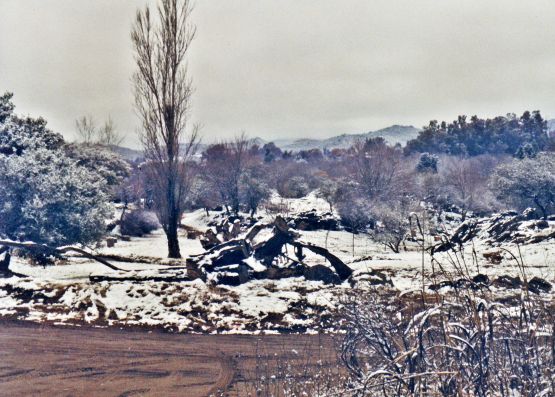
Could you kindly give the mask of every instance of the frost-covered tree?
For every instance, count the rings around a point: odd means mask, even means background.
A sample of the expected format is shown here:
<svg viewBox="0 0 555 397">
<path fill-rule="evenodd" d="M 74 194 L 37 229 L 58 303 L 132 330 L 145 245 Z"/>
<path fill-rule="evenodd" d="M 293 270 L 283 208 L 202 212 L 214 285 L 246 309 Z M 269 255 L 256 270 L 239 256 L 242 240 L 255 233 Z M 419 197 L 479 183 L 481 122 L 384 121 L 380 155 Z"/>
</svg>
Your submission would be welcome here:
<svg viewBox="0 0 555 397">
<path fill-rule="evenodd" d="M 209 214 L 209 210 L 217 206 L 221 203 L 219 200 L 219 196 L 218 192 L 214 189 L 212 183 L 205 178 L 197 177 L 194 181 L 192 185 L 191 190 L 189 201 L 193 208 L 202 208 L 205 210 L 207 217 Z"/>
<path fill-rule="evenodd" d="M 244 133 L 242 133 L 228 144 L 228 157 L 226 177 L 228 180 L 228 196 L 232 210 L 236 215 L 239 211 L 240 205 L 240 199 L 241 181 L 251 158 L 249 150 L 251 143 Z"/>
<path fill-rule="evenodd" d="M 103 125 L 98 129 L 97 134 L 97 143 L 109 147 L 118 146 L 122 143 L 124 139 L 124 135 L 119 132 L 116 127 L 110 115 Z"/>
<path fill-rule="evenodd" d="M 278 147 L 273 142 L 269 142 L 262 147 L 262 149 L 264 157 L 264 162 L 269 163 L 270 163 L 281 158 L 283 154 L 282 150 Z"/>
<path fill-rule="evenodd" d="M 402 162 L 403 157 L 402 151 L 397 148 L 388 146 L 383 138 L 375 138 L 364 141 L 359 141 L 352 147 L 353 157 L 347 160 L 351 163 L 352 174 L 355 179 L 366 192 L 367 197 L 374 199 L 381 197 L 387 198 L 399 193 L 399 189 L 403 187 L 404 183 L 405 172 Z"/>
<path fill-rule="evenodd" d="M 374 203 L 371 210 L 372 215 L 376 223 L 373 234 L 376 241 L 382 243 L 396 253 L 399 253 L 400 247 L 410 230 L 409 216 L 415 206 L 409 199 L 401 201 L 393 200 L 388 202 Z"/>
<path fill-rule="evenodd" d="M 111 147 L 120 145 L 124 139 L 124 135 L 118 131 L 111 117 L 109 116 L 101 127 L 97 127 L 95 121 L 92 116 L 82 116 L 75 121 L 76 131 L 79 143 L 86 145 L 100 145 L 108 147 Z"/>
<path fill-rule="evenodd" d="M 11 102 L 11 94 L 0 97 L 0 140 L 2 149 L 0 153 L 0 238 L 18 241 L 30 241 L 56 247 L 75 243 L 86 244 L 97 241 L 106 230 L 105 221 L 110 212 L 107 194 L 107 185 L 102 175 L 93 169 L 82 166 L 74 159 L 67 155 L 61 135 L 52 132 L 46 128 L 46 122 L 42 119 L 20 118 L 13 113 L 14 106 Z M 0 249 L 5 258 L 0 263 L 4 274 L 8 272 L 10 252 L 7 246 Z"/>
<path fill-rule="evenodd" d="M 0 154 L 8 155 L 21 155 L 24 151 L 42 148 L 51 150 L 60 148 L 64 143 L 62 135 L 50 131 L 46 126 L 46 121 L 41 118 L 35 119 L 28 117 L 19 117 L 13 113 L 14 105 L 11 100 L 13 96 L 11 93 L 7 93 L 0 97 Z"/>
<path fill-rule="evenodd" d="M 105 220 L 110 213 L 105 183 L 101 175 L 79 165 L 60 150 L 37 149 L 28 151 L 19 156 L 0 156 L 0 234 L 10 239 L 20 241 L 30 241 L 55 246 L 67 245 L 75 243 L 87 244 L 98 240 L 105 231 Z"/>
<path fill-rule="evenodd" d="M 82 166 L 101 175 L 109 186 L 116 186 L 121 183 L 124 179 L 130 175 L 131 166 L 120 155 L 104 147 L 106 146 L 96 145 L 65 144 L 64 149 L 68 156 L 75 160 L 79 166 Z"/>
<path fill-rule="evenodd" d="M 537 148 L 532 144 L 530 143 L 526 143 L 522 145 L 518 148 L 518 149 L 515 156 L 516 157 L 520 159 L 528 158 L 532 158 L 536 156 L 538 152 Z"/>
<path fill-rule="evenodd" d="M 500 200 L 519 209 L 523 209 L 527 207 L 533 206 L 540 210 L 544 219 L 555 210 L 555 153 L 549 152 L 540 153 L 533 158 L 516 159 L 508 163 L 502 164 L 497 167 L 494 172 L 491 181 L 491 186 L 494 191 Z"/>
<path fill-rule="evenodd" d="M 354 252 L 355 234 L 365 230 L 369 226 L 373 223 L 373 220 L 371 212 L 371 203 L 361 191 L 361 189 L 357 184 L 350 182 L 352 183 L 346 183 L 337 191 L 337 202 L 336 206 L 342 223 L 352 234 L 352 254 L 354 257 Z"/>
<path fill-rule="evenodd" d="M 328 179 L 325 179 L 318 190 L 317 195 L 320 198 L 324 199 L 328 203 L 330 210 L 330 212 L 333 211 L 333 206 L 337 199 L 338 185 L 336 182 Z"/>
<path fill-rule="evenodd" d="M 425 173 L 428 172 L 433 173 L 437 173 L 438 156 L 425 152 L 420 155 L 419 161 L 416 167 L 416 170 L 421 173 Z"/>
<path fill-rule="evenodd" d="M 453 157 L 449 158 L 445 158 L 445 164 L 440 172 L 442 179 L 442 185 L 451 204 L 458 206 L 462 210 L 463 220 L 464 220 L 468 211 L 483 212 L 487 212 L 495 207 L 495 200 L 488 187 L 488 180 L 499 160 L 488 155 L 467 158 Z"/>
<path fill-rule="evenodd" d="M 205 176 L 214 189 L 220 196 L 220 201 L 226 208 L 228 215 L 231 211 L 237 215 L 242 204 L 249 204 L 244 202 L 245 196 L 243 193 L 246 187 L 244 184 L 249 181 L 249 175 L 257 167 L 261 166 L 261 159 L 257 154 L 258 150 L 256 146 L 248 139 L 243 132 L 232 140 L 218 143 L 210 145 L 203 153 L 203 164 Z M 257 172 L 257 175 L 261 180 L 264 176 Z"/>
<path fill-rule="evenodd" d="M 240 194 L 241 200 L 246 206 L 253 218 L 261 202 L 268 199 L 270 196 L 270 189 L 264 180 L 262 173 L 264 171 L 259 167 L 253 165 L 243 176 L 241 182 Z"/>
</svg>

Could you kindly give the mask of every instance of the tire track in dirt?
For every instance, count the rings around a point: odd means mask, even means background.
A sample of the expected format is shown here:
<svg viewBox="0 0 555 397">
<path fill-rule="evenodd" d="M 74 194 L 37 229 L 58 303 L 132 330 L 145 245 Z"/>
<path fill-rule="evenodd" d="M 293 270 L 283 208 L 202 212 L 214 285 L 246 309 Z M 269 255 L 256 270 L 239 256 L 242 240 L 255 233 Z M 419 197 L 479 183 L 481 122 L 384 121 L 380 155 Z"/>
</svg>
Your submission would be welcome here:
<svg viewBox="0 0 555 397">
<path fill-rule="evenodd" d="M 220 360 L 221 368 L 220 374 L 214 386 L 208 391 L 207 396 L 218 396 L 223 393 L 226 392 L 231 385 L 236 373 L 235 364 L 233 360 L 228 356 L 222 356 Z"/>
<path fill-rule="evenodd" d="M 102 329 L 89 327 L 69 328 L 18 321 L 0 320 L 0 396 L 91 396 L 186 396 L 191 397 L 217 395 L 233 389 L 233 384 L 241 377 L 239 371 L 243 372 L 254 364 L 255 346 L 265 346 L 266 351 L 285 357 L 294 349 L 301 351 L 306 342 L 317 341 L 316 336 L 302 335 L 270 335 L 266 336 L 230 335 L 205 335 L 173 334 L 154 331 L 110 328 Z M 235 359 L 241 357 L 240 362 Z"/>
</svg>

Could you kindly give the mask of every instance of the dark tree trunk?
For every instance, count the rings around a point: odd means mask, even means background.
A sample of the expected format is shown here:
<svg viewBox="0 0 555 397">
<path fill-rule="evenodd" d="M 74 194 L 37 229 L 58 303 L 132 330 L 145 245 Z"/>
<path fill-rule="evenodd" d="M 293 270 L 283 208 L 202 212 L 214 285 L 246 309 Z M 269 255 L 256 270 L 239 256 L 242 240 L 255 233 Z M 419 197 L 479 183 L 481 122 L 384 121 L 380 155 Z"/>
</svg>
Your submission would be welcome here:
<svg viewBox="0 0 555 397">
<path fill-rule="evenodd" d="M 542 213 L 542 218 L 545 220 L 547 220 L 548 214 L 546 209 L 545 206 L 542 205 L 537 197 L 534 197 L 534 203 L 535 203 Z"/>
<path fill-rule="evenodd" d="M 178 238 L 178 222 L 176 221 L 171 223 L 168 227 L 166 232 L 168 247 L 168 257 L 177 259 L 181 258 L 179 243 Z"/>
<path fill-rule="evenodd" d="M 0 256 L 0 276 L 9 276 L 13 273 L 9 270 L 10 260 L 11 262 L 11 257 L 9 248 L 5 247 L 4 247 L 0 249 L 0 255 L 4 255 L 3 259 Z"/>
<path fill-rule="evenodd" d="M 239 202 L 237 198 L 233 198 L 232 203 L 232 210 L 235 216 L 239 214 Z"/>
<path fill-rule="evenodd" d="M 386 246 L 388 246 L 394 253 L 398 253 L 400 252 L 399 248 L 400 246 L 400 242 L 390 242 L 392 243 L 387 243 Z"/>
</svg>

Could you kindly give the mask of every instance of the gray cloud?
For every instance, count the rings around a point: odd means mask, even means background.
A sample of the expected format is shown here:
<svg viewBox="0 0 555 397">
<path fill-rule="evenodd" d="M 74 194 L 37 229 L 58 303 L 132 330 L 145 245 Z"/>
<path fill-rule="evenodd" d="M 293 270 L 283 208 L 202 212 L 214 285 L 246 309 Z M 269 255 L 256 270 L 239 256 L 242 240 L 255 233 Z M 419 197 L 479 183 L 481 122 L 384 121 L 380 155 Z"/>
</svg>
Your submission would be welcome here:
<svg viewBox="0 0 555 397">
<path fill-rule="evenodd" d="M 205 140 L 231 136 L 244 129 L 249 135 L 267 138 L 304 136 L 321 137 L 380 128 L 395 123 L 422 125 L 431 119 L 452 119 L 462 113 L 489 116 L 538 108 L 549 115 L 555 105 L 555 52 L 551 47 L 555 41 L 555 2 L 538 0 L 531 2 L 515 0 L 402 0 L 316 1 L 214 0 L 197 2 L 193 17 L 199 30 L 190 55 L 189 65 L 196 89 L 193 102 L 192 119 L 203 124 Z M 130 77 L 134 68 L 129 33 L 135 11 L 145 1 L 81 0 L 0 0 L 0 90 L 13 90 L 19 113 L 44 116 L 53 128 L 72 138 L 75 117 L 90 113 L 99 121 L 111 114 L 120 129 L 129 132 L 128 145 L 137 144 L 133 134 L 137 124 L 132 105 Z"/>
</svg>

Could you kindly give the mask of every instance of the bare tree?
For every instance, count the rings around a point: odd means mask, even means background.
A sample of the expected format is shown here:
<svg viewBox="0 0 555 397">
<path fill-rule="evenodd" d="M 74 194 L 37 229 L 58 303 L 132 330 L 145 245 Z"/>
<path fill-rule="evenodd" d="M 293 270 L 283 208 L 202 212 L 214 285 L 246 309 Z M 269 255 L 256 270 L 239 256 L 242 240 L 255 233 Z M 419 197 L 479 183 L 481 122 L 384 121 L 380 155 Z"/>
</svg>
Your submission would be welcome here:
<svg viewBox="0 0 555 397">
<path fill-rule="evenodd" d="M 338 185 L 335 181 L 328 179 L 324 179 L 322 182 L 320 187 L 317 193 L 318 197 L 324 199 L 328 203 L 330 212 L 334 211 L 333 210 L 333 206 L 337 199 Z"/>
<path fill-rule="evenodd" d="M 229 142 L 223 142 L 211 145 L 206 150 L 203 155 L 205 161 L 206 171 L 214 187 L 219 193 L 228 213 L 232 212 L 238 215 L 240 208 L 240 189 L 242 180 L 247 168 L 253 157 L 250 149 L 252 145 L 251 141 L 247 138 L 245 133 L 242 133 Z"/>
<path fill-rule="evenodd" d="M 94 143 L 96 134 L 96 126 L 93 117 L 89 115 L 90 116 L 83 116 L 77 119 L 75 123 L 76 124 L 77 132 L 80 141 L 85 144 L 90 144 Z"/>
<path fill-rule="evenodd" d="M 240 198 L 250 212 L 251 219 L 253 218 L 261 203 L 269 198 L 271 191 L 266 182 L 264 176 L 265 173 L 267 173 L 267 169 L 262 167 L 260 163 L 255 163 L 246 170 L 243 174 L 239 191 L 240 191 Z"/>
<path fill-rule="evenodd" d="M 357 142 L 353 147 L 353 157 L 349 159 L 353 176 L 365 190 L 369 198 L 373 199 L 379 197 L 387 197 L 399 192 L 395 191 L 404 185 L 400 180 L 404 176 L 402 164 L 402 153 L 399 149 L 388 146 L 382 138 L 376 138 Z"/>
<path fill-rule="evenodd" d="M 230 181 L 230 190 L 231 208 L 236 215 L 239 211 L 240 201 L 240 183 L 249 159 L 249 149 L 251 145 L 251 141 L 247 138 L 246 134 L 243 132 L 230 143 L 230 161 L 228 171 L 229 169 L 228 177 Z"/>
<path fill-rule="evenodd" d="M 191 182 L 188 160 L 194 152 L 198 136 L 198 129 L 194 128 L 186 144 L 183 139 L 189 119 L 190 99 L 193 85 L 188 77 L 185 58 L 196 31 L 190 20 L 191 6 L 189 0 L 161 0 L 157 8 L 159 19 L 154 21 L 148 6 L 142 11 L 138 10 L 131 34 L 138 71 L 134 74 L 135 104 L 142 123 L 141 138 L 151 179 L 151 183 L 155 185 L 157 214 L 167 237 L 169 258 L 181 258 L 178 237 L 178 228 Z"/>
<path fill-rule="evenodd" d="M 342 223 L 352 234 L 352 256 L 355 257 L 355 235 L 365 230 L 373 221 L 371 214 L 371 207 L 370 202 L 360 190 L 360 188 L 356 183 L 348 182 L 343 184 L 338 190 L 336 194 L 337 198 L 336 207 Z"/>
<path fill-rule="evenodd" d="M 125 136 L 117 130 L 115 125 L 110 115 L 102 127 L 99 128 L 97 132 L 97 141 L 101 144 L 107 146 L 119 146 L 122 142 Z"/>
<path fill-rule="evenodd" d="M 489 209 L 493 204 L 493 197 L 488 188 L 489 175 L 492 173 L 497 161 L 488 156 L 481 156 L 470 158 L 454 158 L 446 159 L 446 165 L 442 171 L 443 183 L 452 202 L 462 209 L 463 221 L 466 217 L 468 211 L 483 211 Z"/>
<path fill-rule="evenodd" d="M 406 198 L 402 200 L 390 200 L 386 202 L 377 202 L 372 204 L 371 214 L 376 221 L 376 225 L 374 229 L 374 237 L 377 241 L 382 243 L 389 248 L 395 253 L 399 253 L 401 244 L 405 241 L 405 239 L 410 230 L 409 219 L 410 213 L 415 210 L 416 206 L 412 200 Z"/>
</svg>

